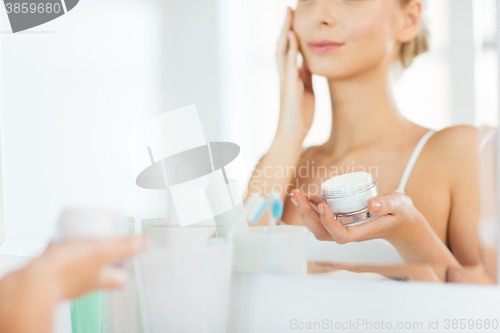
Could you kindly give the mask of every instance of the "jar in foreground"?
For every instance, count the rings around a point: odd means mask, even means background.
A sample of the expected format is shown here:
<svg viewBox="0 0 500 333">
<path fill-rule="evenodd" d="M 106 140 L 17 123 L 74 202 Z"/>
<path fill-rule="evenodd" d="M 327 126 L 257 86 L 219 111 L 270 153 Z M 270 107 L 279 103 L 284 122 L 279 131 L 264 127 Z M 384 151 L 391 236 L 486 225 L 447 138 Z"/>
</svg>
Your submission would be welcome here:
<svg viewBox="0 0 500 333">
<path fill-rule="evenodd" d="M 376 216 L 371 215 L 368 210 L 368 200 L 378 195 L 376 184 L 371 175 L 365 172 L 357 172 L 338 176 L 326 181 L 322 185 L 322 199 L 331 209 L 337 220 L 346 226 L 353 226 L 362 224 L 373 220 Z"/>
</svg>

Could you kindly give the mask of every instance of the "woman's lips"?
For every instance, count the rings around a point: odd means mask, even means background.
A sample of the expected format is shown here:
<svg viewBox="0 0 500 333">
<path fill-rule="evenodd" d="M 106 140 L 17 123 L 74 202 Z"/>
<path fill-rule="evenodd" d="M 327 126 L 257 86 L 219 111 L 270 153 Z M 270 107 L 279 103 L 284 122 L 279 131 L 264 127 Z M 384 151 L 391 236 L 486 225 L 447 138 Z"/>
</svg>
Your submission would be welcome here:
<svg viewBox="0 0 500 333">
<path fill-rule="evenodd" d="M 324 40 L 320 40 L 322 41 L 309 41 L 308 44 L 309 47 L 312 52 L 317 53 L 323 54 L 326 53 L 333 51 L 339 48 L 345 44 L 341 43 L 332 41 Z"/>
</svg>

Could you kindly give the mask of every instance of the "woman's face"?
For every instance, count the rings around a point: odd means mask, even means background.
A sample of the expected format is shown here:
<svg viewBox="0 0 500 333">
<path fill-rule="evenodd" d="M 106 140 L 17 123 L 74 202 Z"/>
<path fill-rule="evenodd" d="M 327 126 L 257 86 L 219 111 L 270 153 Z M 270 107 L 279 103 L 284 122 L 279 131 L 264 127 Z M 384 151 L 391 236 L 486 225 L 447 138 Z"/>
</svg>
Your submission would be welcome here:
<svg viewBox="0 0 500 333">
<path fill-rule="evenodd" d="M 301 51 L 311 72 L 329 78 L 348 78 L 382 65 L 389 65 L 396 60 L 397 50 L 396 28 L 398 20 L 400 20 L 402 8 L 399 0 L 299 0 L 296 8 L 293 28 L 299 40 Z"/>
</svg>

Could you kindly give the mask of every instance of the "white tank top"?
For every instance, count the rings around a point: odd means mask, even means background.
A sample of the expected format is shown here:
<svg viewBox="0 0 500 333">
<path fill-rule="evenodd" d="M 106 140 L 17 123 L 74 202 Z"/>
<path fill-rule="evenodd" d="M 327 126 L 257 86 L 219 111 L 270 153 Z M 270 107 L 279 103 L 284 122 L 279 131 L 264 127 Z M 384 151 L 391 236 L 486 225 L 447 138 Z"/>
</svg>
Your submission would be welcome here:
<svg viewBox="0 0 500 333">
<path fill-rule="evenodd" d="M 406 166 L 401 179 L 398 187 L 395 192 L 405 193 L 405 188 L 414 166 L 420 154 L 428 140 L 433 136 L 436 132 L 432 130 L 426 133 L 420 140 L 416 146 Z"/>
</svg>

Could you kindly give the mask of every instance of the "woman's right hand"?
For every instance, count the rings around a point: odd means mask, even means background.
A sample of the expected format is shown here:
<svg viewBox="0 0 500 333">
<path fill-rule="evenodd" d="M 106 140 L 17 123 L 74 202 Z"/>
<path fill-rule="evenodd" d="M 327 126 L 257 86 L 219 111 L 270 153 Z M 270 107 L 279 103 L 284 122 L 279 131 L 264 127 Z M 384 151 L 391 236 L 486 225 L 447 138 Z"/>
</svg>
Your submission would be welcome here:
<svg viewBox="0 0 500 333">
<path fill-rule="evenodd" d="M 127 280 L 129 274 L 123 266 L 112 264 L 129 258 L 144 250 L 147 246 L 147 240 L 140 236 L 131 236 L 129 237 L 105 240 L 83 240 L 68 241 L 55 245 L 50 245 L 42 256 L 26 267 L 34 272 L 40 273 L 45 272 L 50 273 L 51 280 L 57 282 L 57 296 L 59 300 L 78 297 L 95 290 L 102 289 L 110 289 L 123 287 Z"/>
<path fill-rule="evenodd" d="M 311 127 L 314 115 L 315 101 L 312 80 L 312 75 L 307 66 L 304 59 L 302 68 L 297 68 L 297 57 L 299 52 L 299 43 L 296 35 L 293 29 L 293 19 L 294 13 L 292 9 L 288 8 L 287 15 L 277 46 L 277 60 L 280 78 L 281 91 L 280 102 L 280 114 L 278 130 L 278 135 L 282 135 L 286 137 L 293 137 L 303 141 Z"/>
<path fill-rule="evenodd" d="M 78 297 L 92 291 L 103 288 L 120 288 L 126 283 L 128 271 L 116 263 L 133 256 L 146 248 L 147 242 L 141 237 L 130 237 L 121 239 L 107 240 L 93 240 L 69 241 L 49 246 L 43 255 L 31 262 L 27 267 L 9 274 L 0 280 L 0 333 L 8 332 L 27 333 L 45 333 L 52 332 L 53 311 L 56 304 L 64 299 Z"/>
</svg>

